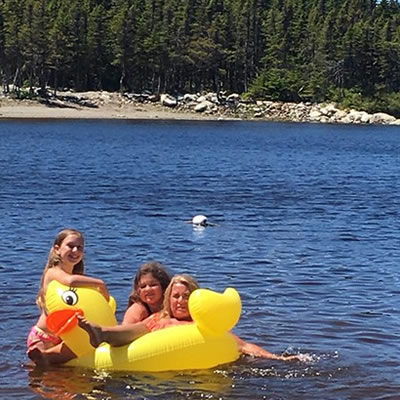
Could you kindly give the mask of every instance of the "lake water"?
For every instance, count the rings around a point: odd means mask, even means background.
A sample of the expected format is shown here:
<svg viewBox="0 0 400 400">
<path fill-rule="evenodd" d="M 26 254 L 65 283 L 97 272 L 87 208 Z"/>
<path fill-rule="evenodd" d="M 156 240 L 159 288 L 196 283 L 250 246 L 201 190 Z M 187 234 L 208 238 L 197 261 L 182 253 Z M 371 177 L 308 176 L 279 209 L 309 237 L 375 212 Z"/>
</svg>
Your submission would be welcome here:
<svg viewBox="0 0 400 400">
<path fill-rule="evenodd" d="M 0 267 L 1 281 L 0 398 L 37 399 L 289 399 L 400 399 L 400 214 L 400 131 L 398 127 L 236 122 L 1 121 L 0 126 Z M 48 251 L 57 232 L 64 227 L 73 227 L 85 232 L 87 274 L 104 278 L 118 303 L 118 319 L 122 317 L 130 291 L 132 278 L 140 264 L 153 258 L 164 262 L 173 273 L 184 272 L 195 275 L 202 285 L 220 291 L 229 286 L 236 287 L 242 296 L 243 314 L 234 331 L 240 336 L 277 353 L 310 353 L 314 361 L 307 363 L 287 363 L 245 358 L 233 364 L 208 371 L 154 374 L 105 373 L 60 367 L 43 371 L 33 368 L 25 354 L 26 334 L 38 316 L 35 299 Z M 184 222 L 197 214 L 204 214 L 219 226 L 198 230 Z"/>
</svg>

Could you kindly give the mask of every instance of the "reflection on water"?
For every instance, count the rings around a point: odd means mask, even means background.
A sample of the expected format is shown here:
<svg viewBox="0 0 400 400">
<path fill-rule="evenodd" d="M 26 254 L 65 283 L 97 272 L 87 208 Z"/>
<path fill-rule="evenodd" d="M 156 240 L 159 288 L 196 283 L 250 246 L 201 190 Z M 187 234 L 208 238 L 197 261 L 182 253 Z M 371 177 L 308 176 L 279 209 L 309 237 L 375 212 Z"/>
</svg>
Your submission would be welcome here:
<svg viewBox="0 0 400 400">
<path fill-rule="evenodd" d="M 210 398 L 224 396 L 228 397 L 233 385 L 233 380 L 226 371 L 192 371 L 168 373 L 156 373 L 151 375 L 144 373 L 134 373 L 130 374 L 118 372 L 96 372 L 75 368 L 54 368 L 43 370 L 31 367 L 29 371 L 29 386 L 32 391 L 44 398 L 55 399 L 70 399 L 83 398 L 88 399 L 123 398 L 131 399 L 142 398 L 157 398 L 172 399 L 179 395 L 192 398 Z"/>
<path fill-rule="evenodd" d="M 305 363 L 296 362 L 290 363 L 283 363 L 275 361 L 255 359 L 251 357 L 243 357 L 234 364 L 219 367 L 213 370 L 152 373 L 139 373 L 92 371 L 77 368 L 57 367 L 46 370 L 31 367 L 27 367 L 29 372 L 29 386 L 32 391 L 44 398 L 55 399 L 95 399 L 116 398 L 135 399 L 152 398 L 173 399 L 179 398 L 202 399 L 207 398 L 212 399 L 249 398 L 248 396 L 258 396 L 258 391 L 266 390 L 273 391 L 276 383 L 280 381 L 293 382 L 294 386 L 300 380 L 315 378 L 322 379 L 338 379 L 348 369 L 338 368 L 336 361 L 338 354 L 312 354 L 312 361 Z"/>
<path fill-rule="evenodd" d="M 91 393 L 93 393 L 97 385 L 96 381 L 89 375 L 89 376 L 84 372 L 79 370 L 65 367 L 58 367 L 50 368 L 45 370 L 32 367 L 28 374 L 29 378 L 29 386 L 32 391 L 43 398 L 54 399 L 68 399 L 83 398 L 90 398 Z"/>
</svg>

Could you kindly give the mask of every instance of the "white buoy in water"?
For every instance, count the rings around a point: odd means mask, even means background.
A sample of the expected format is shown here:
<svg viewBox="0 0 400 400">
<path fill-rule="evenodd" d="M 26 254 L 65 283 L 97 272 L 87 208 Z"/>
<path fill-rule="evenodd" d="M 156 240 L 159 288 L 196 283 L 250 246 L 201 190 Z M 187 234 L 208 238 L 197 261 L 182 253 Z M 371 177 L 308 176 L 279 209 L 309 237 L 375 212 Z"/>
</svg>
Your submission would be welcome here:
<svg viewBox="0 0 400 400">
<path fill-rule="evenodd" d="M 190 220 L 185 221 L 185 223 L 188 223 L 193 225 L 193 227 L 198 228 L 203 228 L 209 226 L 219 226 L 215 223 L 210 222 L 206 216 L 204 215 L 196 215 Z"/>
<path fill-rule="evenodd" d="M 195 226 L 207 226 L 209 225 L 207 216 L 201 215 L 197 215 L 192 218 L 192 224 Z"/>
</svg>

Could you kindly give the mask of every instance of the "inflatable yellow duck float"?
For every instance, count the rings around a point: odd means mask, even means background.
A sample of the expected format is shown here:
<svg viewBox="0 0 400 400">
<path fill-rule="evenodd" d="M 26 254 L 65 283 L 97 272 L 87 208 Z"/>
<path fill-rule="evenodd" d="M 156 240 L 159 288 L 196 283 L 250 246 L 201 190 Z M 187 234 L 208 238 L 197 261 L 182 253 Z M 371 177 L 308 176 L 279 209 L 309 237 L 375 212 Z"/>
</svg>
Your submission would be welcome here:
<svg viewBox="0 0 400 400">
<path fill-rule="evenodd" d="M 189 310 L 194 322 L 193 324 L 180 325 L 149 333 L 125 346 L 113 347 L 105 343 L 95 349 L 91 346 L 88 334 L 78 326 L 76 314 L 84 315 L 90 322 L 105 326 L 112 326 L 117 324 L 115 316 L 116 302 L 111 296 L 109 303 L 96 289 L 86 288 L 71 288 L 53 280 L 48 286 L 46 294 L 46 306 L 51 330 L 61 337 L 68 347 L 78 356 L 65 364 L 101 370 L 140 371 L 158 372 L 162 371 L 207 369 L 237 360 L 240 356 L 236 340 L 229 332 L 238 322 L 241 311 L 241 303 L 239 294 L 234 288 L 228 288 L 222 294 L 206 289 L 196 289 L 189 298 Z"/>
</svg>

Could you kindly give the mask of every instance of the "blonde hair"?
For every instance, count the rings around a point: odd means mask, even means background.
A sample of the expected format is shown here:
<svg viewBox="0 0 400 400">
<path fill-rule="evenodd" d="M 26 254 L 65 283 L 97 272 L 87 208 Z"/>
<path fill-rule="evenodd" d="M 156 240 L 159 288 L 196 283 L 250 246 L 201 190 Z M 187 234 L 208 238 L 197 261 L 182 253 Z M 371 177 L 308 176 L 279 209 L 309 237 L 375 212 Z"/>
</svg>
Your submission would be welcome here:
<svg viewBox="0 0 400 400">
<path fill-rule="evenodd" d="M 55 250 L 55 246 L 60 246 L 67 236 L 74 235 L 80 238 L 84 241 L 84 237 L 83 233 L 77 230 L 73 229 L 62 229 L 57 235 L 50 250 L 47 262 L 43 271 L 41 279 L 39 291 L 36 300 L 37 305 L 42 309 L 44 304 L 43 294 L 43 285 L 45 276 L 48 270 L 61 264 L 61 259 Z M 82 260 L 74 266 L 72 274 L 84 275 L 84 261 L 82 257 Z"/>
<path fill-rule="evenodd" d="M 164 294 L 163 310 L 160 312 L 162 318 L 173 318 L 171 311 L 171 305 L 170 300 L 172 289 L 175 284 L 182 284 L 186 286 L 190 293 L 199 288 L 199 284 L 197 282 L 192 276 L 185 274 L 175 275 L 171 280 Z"/>
</svg>

